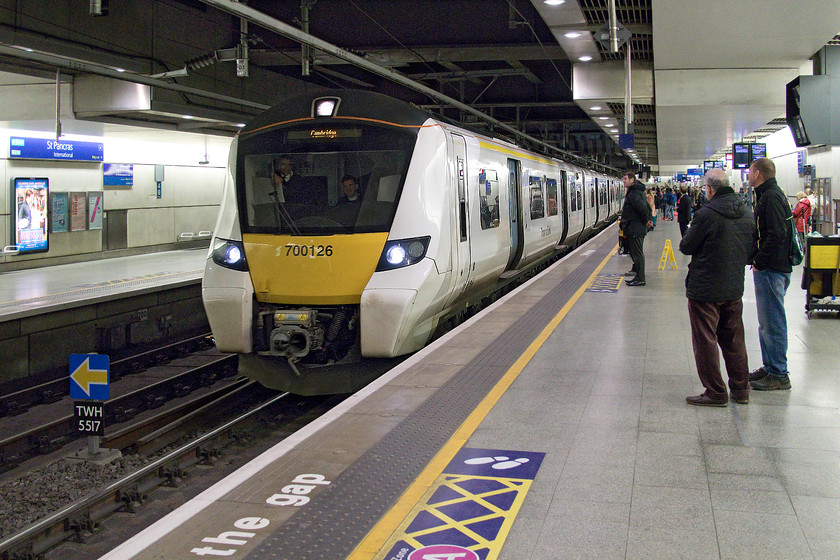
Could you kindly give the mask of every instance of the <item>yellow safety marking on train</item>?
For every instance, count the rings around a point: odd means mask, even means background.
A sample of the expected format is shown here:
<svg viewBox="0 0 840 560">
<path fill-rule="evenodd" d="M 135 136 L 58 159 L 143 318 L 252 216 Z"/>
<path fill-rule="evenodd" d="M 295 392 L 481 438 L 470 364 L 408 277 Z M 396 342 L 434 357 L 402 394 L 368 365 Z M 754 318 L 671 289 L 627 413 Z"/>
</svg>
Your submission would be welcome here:
<svg viewBox="0 0 840 560">
<path fill-rule="evenodd" d="M 301 236 L 255 234 L 243 234 L 243 243 L 257 300 L 261 302 L 284 304 L 329 305 L 358 304 L 361 300 L 361 294 L 374 272 L 387 239 L 387 232 L 377 233 L 305 237 Z"/>
<path fill-rule="evenodd" d="M 490 411 L 561 322 L 618 249 L 617 244 L 575 293 L 514 363 L 463 423 L 391 509 L 368 534 L 346 560 L 372 560 L 383 546 L 441 473 L 478 427 Z"/>
<path fill-rule="evenodd" d="M 531 155 L 525 152 L 519 150 L 513 149 L 491 142 L 480 139 L 479 143 L 482 148 L 488 149 L 509 155 L 515 156 L 521 159 L 525 159 L 547 164 L 552 165 L 557 165 L 556 161 Z"/>
</svg>

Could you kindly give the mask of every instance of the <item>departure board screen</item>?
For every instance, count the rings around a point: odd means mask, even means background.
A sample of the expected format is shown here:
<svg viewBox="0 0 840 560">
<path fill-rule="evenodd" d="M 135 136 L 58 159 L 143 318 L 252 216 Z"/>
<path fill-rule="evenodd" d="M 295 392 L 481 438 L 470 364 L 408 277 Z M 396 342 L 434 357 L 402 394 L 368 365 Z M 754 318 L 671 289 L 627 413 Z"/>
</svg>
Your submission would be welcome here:
<svg viewBox="0 0 840 560">
<path fill-rule="evenodd" d="M 733 169 L 745 169 L 749 167 L 751 162 L 750 158 L 751 154 L 750 148 L 750 144 L 746 143 L 733 143 Z"/>
</svg>

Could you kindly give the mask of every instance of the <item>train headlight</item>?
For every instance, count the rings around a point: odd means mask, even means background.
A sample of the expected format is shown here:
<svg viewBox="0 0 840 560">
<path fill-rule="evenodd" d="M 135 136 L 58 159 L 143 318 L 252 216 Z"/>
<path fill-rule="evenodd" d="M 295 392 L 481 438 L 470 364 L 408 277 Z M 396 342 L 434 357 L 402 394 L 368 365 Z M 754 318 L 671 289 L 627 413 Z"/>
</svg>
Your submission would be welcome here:
<svg viewBox="0 0 840 560">
<path fill-rule="evenodd" d="M 376 271 L 384 271 L 408 266 L 416 263 L 423 259 L 426 253 L 430 240 L 429 235 L 425 237 L 387 241 L 377 266 Z"/>
<path fill-rule="evenodd" d="M 212 253 L 212 258 L 215 263 L 223 267 L 240 271 L 248 271 L 248 266 L 245 257 L 244 248 L 241 242 L 221 239 L 215 239 L 216 246 Z"/>
</svg>

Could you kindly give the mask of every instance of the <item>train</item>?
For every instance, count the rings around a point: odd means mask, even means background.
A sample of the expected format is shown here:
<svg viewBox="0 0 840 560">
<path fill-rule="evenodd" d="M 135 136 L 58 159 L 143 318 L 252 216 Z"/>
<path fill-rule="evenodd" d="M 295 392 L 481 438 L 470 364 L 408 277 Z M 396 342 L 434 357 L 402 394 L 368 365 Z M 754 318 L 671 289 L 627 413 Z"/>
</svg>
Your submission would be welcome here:
<svg viewBox="0 0 840 560">
<path fill-rule="evenodd" d="M 502 279 L 560 251 L 568 251 L 617 218 L 625 193 L 620 176 L 596 170 L 526 148 L 506 138 L 471 130 L 414 105 L 378 93 L 354 90 L 325 90 L 286 100 L 258 115 L 240 131 L 232 142 L 220 209 L 203 273 L 202 299 L 218 350 L 239 354 L 239 372 L 269 387 L 307 395 L 350 392 L 371 381 L 373 362 L 407 355 L 426 346 L 442 318 L 477 294 L 486 293 Z"/>
</svg>

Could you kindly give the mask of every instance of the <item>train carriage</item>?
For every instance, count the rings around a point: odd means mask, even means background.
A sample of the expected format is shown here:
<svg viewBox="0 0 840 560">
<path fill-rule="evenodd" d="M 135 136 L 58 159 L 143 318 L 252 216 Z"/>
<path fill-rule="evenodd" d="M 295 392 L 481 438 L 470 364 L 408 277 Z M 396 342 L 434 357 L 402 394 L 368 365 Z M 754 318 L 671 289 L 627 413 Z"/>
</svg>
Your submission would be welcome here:
<svg viewBox="0 0 840 560">
<path fill-rule="evenodd" d="M 301 393 L 345 392 L 369 382 L 363 369 L 321 368 L 355 363 L 368 358 L 388 358 L 413 352 L 427 344 L 441 317 L 466 299 L 490 291 L 501 277 L 567 247 L 572 247 L 612 218 L 605 175 L 449 124 L 420 109 L 378 94 L 343 90 L 291 100 L 274 107 L 245 127 L 232 145 L 227 183 L 203 278 L 203 300 L 219 350 L 240 353 L 240 371 L 266 385 Z"/>
</svg>

